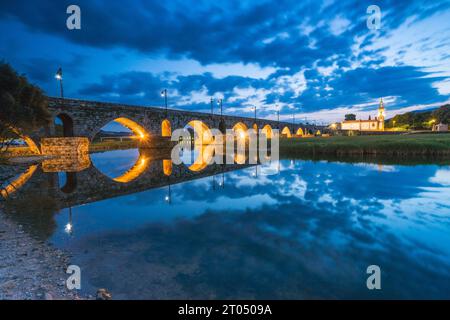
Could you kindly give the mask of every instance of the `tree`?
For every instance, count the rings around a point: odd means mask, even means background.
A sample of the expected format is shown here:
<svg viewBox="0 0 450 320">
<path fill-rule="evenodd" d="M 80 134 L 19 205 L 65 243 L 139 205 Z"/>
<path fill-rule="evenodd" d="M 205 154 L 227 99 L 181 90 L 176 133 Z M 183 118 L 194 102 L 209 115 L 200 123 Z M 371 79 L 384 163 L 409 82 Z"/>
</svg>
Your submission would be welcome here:
<svg viewBox="0 0 450 320">
<path fill-rule="evenodd" d="M 356 120 L 356 115 L 354 114 L 346 114 L 345 116 L 345 120 L 347 121 Z"/>
<path fill-rule="evenodd" d="M 48 103 L 46 98 L 41 89 L 29 83 L 25 76 L 19 74 L 8 64 L 4 62 L 0 62 L 0 151 L 4 151 L 8 149 L 12 139 L 19 137 L 19 135 L 29 135 L 33 132 L 47 125 L 51 120 L 51 115 L 48 109 Z"/>
<path fill-rule="evenodd" d="M 439 123 L 449 124 L 450 122 L 450 104 L 449 104 L 442 106 L 436 110 L 432 113 L 433 119 L 436 119 L 436 122 Z"/>
</svg>

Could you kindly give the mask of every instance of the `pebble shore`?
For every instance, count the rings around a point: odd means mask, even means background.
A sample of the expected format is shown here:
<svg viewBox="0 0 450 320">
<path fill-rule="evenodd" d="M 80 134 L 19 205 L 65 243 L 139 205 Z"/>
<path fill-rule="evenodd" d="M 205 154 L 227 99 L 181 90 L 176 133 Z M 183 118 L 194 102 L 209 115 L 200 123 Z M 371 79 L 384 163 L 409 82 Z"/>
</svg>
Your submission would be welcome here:
<svg viewBox="0 0 450 320">
<path fill-rule="evenodd" d="M 33 238 L 24 231 L 22 226 L 10 220 L 0 209 L 0 300 L 65 300 L 82 299 L 75 291 L 69 291 L 64 284 L 68 276 L 65 271 L 70 263 L 67 255 L 63 252 L 50 246 L 46 243 Z"/>
</svg>

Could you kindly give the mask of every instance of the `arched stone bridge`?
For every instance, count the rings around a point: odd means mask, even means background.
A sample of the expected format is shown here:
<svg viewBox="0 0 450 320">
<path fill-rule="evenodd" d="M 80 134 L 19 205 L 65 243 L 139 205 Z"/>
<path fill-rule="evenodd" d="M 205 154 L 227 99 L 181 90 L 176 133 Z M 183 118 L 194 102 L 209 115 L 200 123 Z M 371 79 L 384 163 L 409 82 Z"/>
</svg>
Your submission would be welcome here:
<svg viewBox="0 0 450 320">
<path fill-rule="evenodd" d="M 62 120 L 64 136 L 71 137 L 86 137 L 91 141 L 104 126 L 113 121 L 118 122 L 132 130 L 138 136 L 161 137 L 170 137 L 172 130 L 185 127 L 191 122 L 200 122 L 208 128 L 217 128 L 222 131 L 235 128 L 263 130 L 270 137 L 273 129 L 278 129 L 280 133 L 289 137 L 294 136 L 313 135 L 323 132 L 324 127 L 310 124 L 294 124 L 290 122 L 268 120 L 264 119 L 222 115 L 169 109 L 167 111 L 163 108 L 137 106 L 70 99 L 49 98 L 49 108 L 54 118 L 58 117 Z M 55 125 L 53 122 L 45 133 L 41 132 L 40 137 L 52 137 L 56 135 Z"/>
</svg>

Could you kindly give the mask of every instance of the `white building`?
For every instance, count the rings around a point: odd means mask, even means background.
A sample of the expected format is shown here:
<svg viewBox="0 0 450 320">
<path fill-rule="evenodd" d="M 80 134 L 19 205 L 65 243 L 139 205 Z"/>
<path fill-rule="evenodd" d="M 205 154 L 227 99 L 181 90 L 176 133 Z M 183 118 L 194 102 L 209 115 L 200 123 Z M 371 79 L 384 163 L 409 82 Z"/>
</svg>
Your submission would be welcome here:
<svg viewBox="0 0 450 320">
<path fill-rule="evenodd" d="M 341 130 L 366 131 L 384 131 L 385 110 L 384 103 L 381 97 L 378 111 L 378 116 L 372 120 L 369 116 L 369 120 L 346 120 L 341 123 Z"/>
<path fill-rule="evenodd" d="M 433 125 L 432 131 L 443 132 L 449 131 L 448 130 L 448 124 L 444 124 L 441 123 Z"/>
</svg>

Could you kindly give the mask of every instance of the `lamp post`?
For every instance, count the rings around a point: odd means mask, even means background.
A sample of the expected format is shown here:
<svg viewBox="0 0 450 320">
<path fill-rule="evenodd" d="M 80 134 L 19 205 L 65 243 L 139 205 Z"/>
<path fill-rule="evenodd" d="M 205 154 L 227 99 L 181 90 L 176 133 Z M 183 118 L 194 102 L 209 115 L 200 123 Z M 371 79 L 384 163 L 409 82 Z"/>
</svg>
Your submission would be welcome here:
<svg viewBox="0 0 450 320">
<path fill-rule="evenodd" d="M 58 81 L 59 79 L 60 85 L 60 95 L 62 99 L 64 99 L 63 86 L 63 77 L 62 68 L 60 67 L 57 71 L 55 75 L 55 77 Z"/>
<path fill-rule="evenodd" d="M 165 101 L 165 108 L 167 114 L 168 105 L 167 100 L 167 89 L 165 89 L 161 91 L 161 97 L 164 97 Z"/>
<path fill-rule="evenodd" d="M 256 106 L 254 106 L 254 119 L 256 124 L 256 117 L 257 119 L 256 112 Z"/>
<path fill-rule="evenodd" d="M 213 102 L 214 100 L 212 96 L 210 100 L 211 110 L 211 115 L 215 114 L 213 112 Z"/>
<path fill-rule="evenodd" d="M 223 115 L 223 99 L 218 99 L 218 100 L 217 102 L 220 107 L 220 114 L 222 118 Z"/>
</svg>

